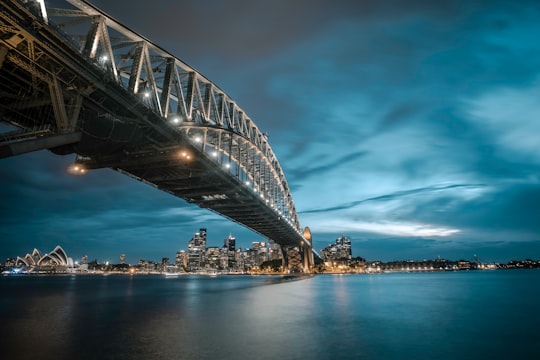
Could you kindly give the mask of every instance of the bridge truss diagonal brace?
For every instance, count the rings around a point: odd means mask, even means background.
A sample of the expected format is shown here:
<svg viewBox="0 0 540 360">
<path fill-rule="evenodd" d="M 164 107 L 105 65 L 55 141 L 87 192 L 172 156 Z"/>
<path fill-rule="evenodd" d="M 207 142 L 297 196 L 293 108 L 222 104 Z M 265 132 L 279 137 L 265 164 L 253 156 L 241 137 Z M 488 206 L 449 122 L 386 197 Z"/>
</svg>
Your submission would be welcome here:
<svg viewBox="0 0 540 360">
<path fill-rule="evenodd" d="M 104 16 L 97 15 L 92 18 L 92 25 L 88 32 L 86 42 L 83 51 L 83 55 L 88 58 L 92 59 L 96 59 L 99 44 L 101 43 L 102 50 L 104 54 L 100 60 L 106 67 L 116 81 L 118 81 L 118 73 L 114 61 L 114 55 L 111 43 Z"/>
<path fill-rule="evenodd" d="M 159 91 L 156 82 L 148 47 L 148 43 L 144 41 L 140 41 L 137 46 L 133 58 L 128 86 L 128 91 L 134 94 L 139 94 L 142 84 L 144 92 L 143 96 L 148 98 L 150 105 L 156 113 L 157 113 L 162 117 L 164 113 L 160 102 Z"/>
<path fill-rule="evenodd" d="M 58 130 L 61 132 L 66 132 L 69 128 L 69 121 L 66 110 L 64 104 L 64 99 L 61 87 L 56 77 L 52 77 L 49 83 L 49 87 L 54 114 Z"/>
<path fill-rule="evenodd" d="M 7 47 L 6 47 L 1 44 L 0 45 L 0 69 L 2 68 L 4 61 L 8 52 L 9 51 Z"/>
<path fill-rule="evenodd" d="M 70 113 L 66 110 L 64 97 L 62 88 L 57 78 L 54 75 L 49 81 L 49 86 L 50 94 L 58 132 L 63 133 L 72 132 L 75 128 L 80 112 L 82 105 L 83 99 L 81 95 L 77 94 L 70 105 Z"/>
</svg>

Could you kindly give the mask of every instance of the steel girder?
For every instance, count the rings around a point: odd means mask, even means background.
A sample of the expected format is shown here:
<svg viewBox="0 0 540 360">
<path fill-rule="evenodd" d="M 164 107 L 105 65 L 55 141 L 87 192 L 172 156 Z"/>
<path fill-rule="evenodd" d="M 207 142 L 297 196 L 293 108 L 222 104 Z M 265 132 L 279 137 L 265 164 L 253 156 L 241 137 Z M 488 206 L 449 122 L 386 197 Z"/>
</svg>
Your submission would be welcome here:
<svg viewBox="0 0 540 360">
<path fill-rule="evenodd" d="M 237 164 L 239 171 L 245 174 L 254 188 L 273 201 L 286 218 L 290 220 L 301 230 L 291 193 L 281 167 L 268 142 L 268 138 L 230 97 L 218 87 L 193 68 L 158 46 L 119 23 L 85 1 L 77 0 L 66 0 L 73 7 L 64 9 L 56 8 L 47 9 L 48 21 L 53 22 L 59 26 L 75 40 L 87 58 L 94 61 L 106 71 L 110 77 L 125 87 L 131 92 L 139 95 L 146 105 L 166 119 L 181 131 L 190 134 L 196 132 L 195 127 L 202 128 L 203 142 L 213 145 L 219 153 L 224 155 Z M 234 144 L 226 144 L 228 135 L 237 142 L 242 142 L 247 151 Z M 83 18 L 87 19 L 87 27 L 84 26 Z"/>
</svg>

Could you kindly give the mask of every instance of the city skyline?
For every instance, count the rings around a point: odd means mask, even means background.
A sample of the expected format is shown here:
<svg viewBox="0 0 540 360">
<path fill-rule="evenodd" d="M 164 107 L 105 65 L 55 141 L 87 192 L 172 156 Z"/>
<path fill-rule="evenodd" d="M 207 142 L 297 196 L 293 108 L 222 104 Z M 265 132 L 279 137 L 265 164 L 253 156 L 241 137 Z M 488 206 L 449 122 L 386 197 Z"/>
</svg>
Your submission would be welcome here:
<svg viewBox="0 0 540 360">
<path fill-rule="evenodd" d="M 130 28 L 184 60 L 214 82 L 240 104 L 268 137 L 289 181 L 302 226 L 310 226 L 317 252 L 344 233 L 352 240 L 353 256 L 384 260 L 435 258 L 472 258 L 474 253 L 486 260 L 504 262 L 516 258 L 540 258 L 540 211 L 537 204 L 540 197 L 538 138 L 540 131 L 540 66 L 537 62 L 540 46 L 533 35 L 539 31 L 540 4 L 533 1 L 486 1 L 408 2 L 406 7 L 398 1 L 275 2 L 257 4 L 236 0 L 224 6 L 220 2 L 164 1 L 160 6 L 142 1 L 132 1 L 129 6 L 97 0 L 90 2 Z M 30 245 L 48 249 L 60 244 L 72 253 L 127 254 L 130 259 L 169 253 L 200 227 L 209 228 L 209 243 L 219 243 L 228 233 L 234 233 L 242 246 L 264 238 L 226 219 L 108 169 L 91 171 L 82 177 L 65 172 L 74 159 L 43 151 L 0 160 L 0 256 L 7 257 L 23 254 Z"/>
</svg>

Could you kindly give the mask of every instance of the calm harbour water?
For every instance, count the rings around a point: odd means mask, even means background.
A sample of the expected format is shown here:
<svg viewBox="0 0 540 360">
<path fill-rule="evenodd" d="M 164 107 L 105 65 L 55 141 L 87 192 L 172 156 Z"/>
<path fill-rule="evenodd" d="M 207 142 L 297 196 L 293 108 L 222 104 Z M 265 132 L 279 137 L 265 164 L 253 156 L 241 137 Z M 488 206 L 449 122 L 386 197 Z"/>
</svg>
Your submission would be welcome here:
<svg viewBox="0 0 540 360">
<path fill-rule="evenodd" d="M 38 276 L 0 277 L 0 358 L 37 359 L 458 359 L 501 359 L 540 358 L 540 270 L 534 270 L 440 273 L 408 273 L 338 276 L 320 275 L 294 282 L 281 277 L 221 276 L 216 277 L 186 276 L 167 278 L 160 276 Z"/>
</svg>

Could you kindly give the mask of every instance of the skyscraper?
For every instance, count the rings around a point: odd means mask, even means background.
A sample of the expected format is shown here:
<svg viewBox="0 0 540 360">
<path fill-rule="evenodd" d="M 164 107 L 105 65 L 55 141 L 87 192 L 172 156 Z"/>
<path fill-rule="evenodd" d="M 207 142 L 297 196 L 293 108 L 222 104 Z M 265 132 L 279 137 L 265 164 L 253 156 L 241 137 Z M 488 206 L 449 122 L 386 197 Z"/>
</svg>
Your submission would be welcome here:
<svg viewBox="0 0 540 360">
<path fill-rule="evenodd" d="M 231 251 L 235 251 L 236 238 L 230 233 L 228 237 L 224 240 L 224 244 L 230 252 Z"/>
<path fill-rule="evenodd" d="M 266 242 L 262 241 L 263 242 L 252 242 L 252 249 L 254 252 L 254 257 L 255 265 L 259 265 L 268 259 L 267 245 Z"/>
<path fill-rule="evenodd" d="M 352 251 L 350 238 L 344 235 L 343 235 L 337 239 L 336 240 L 336 245 L 337 243 L 339 249 L 340 257 L 350 259 L 352 258 Z"/>
<path fill-rule="evenodd" d="M 200 269 L 204 263 L 205 259 L 204 260 L 206 249 L 206 228 L 201 228 L 199 232 L 196 233 L 188 243 L 188 266 L 191 271 L 195 271 Z"/>
<path fill-rule="evenodd" d="M 230 233 L 228 237 L 224 240 L 224 248 L 226 248 L 227 254 L 227 264 L 226 268 L 233 269 L 236 267 L 236 260 L 235 256 L 236 246 L 236 238 Z"/>
<path fill-rule="evenodd" d="M 272 242 L 271 241 L 269 248 L 269 260 L 281 260 L 282 258 L 282 252 L 281 247 L 279 244 Z"/>
</svg>

